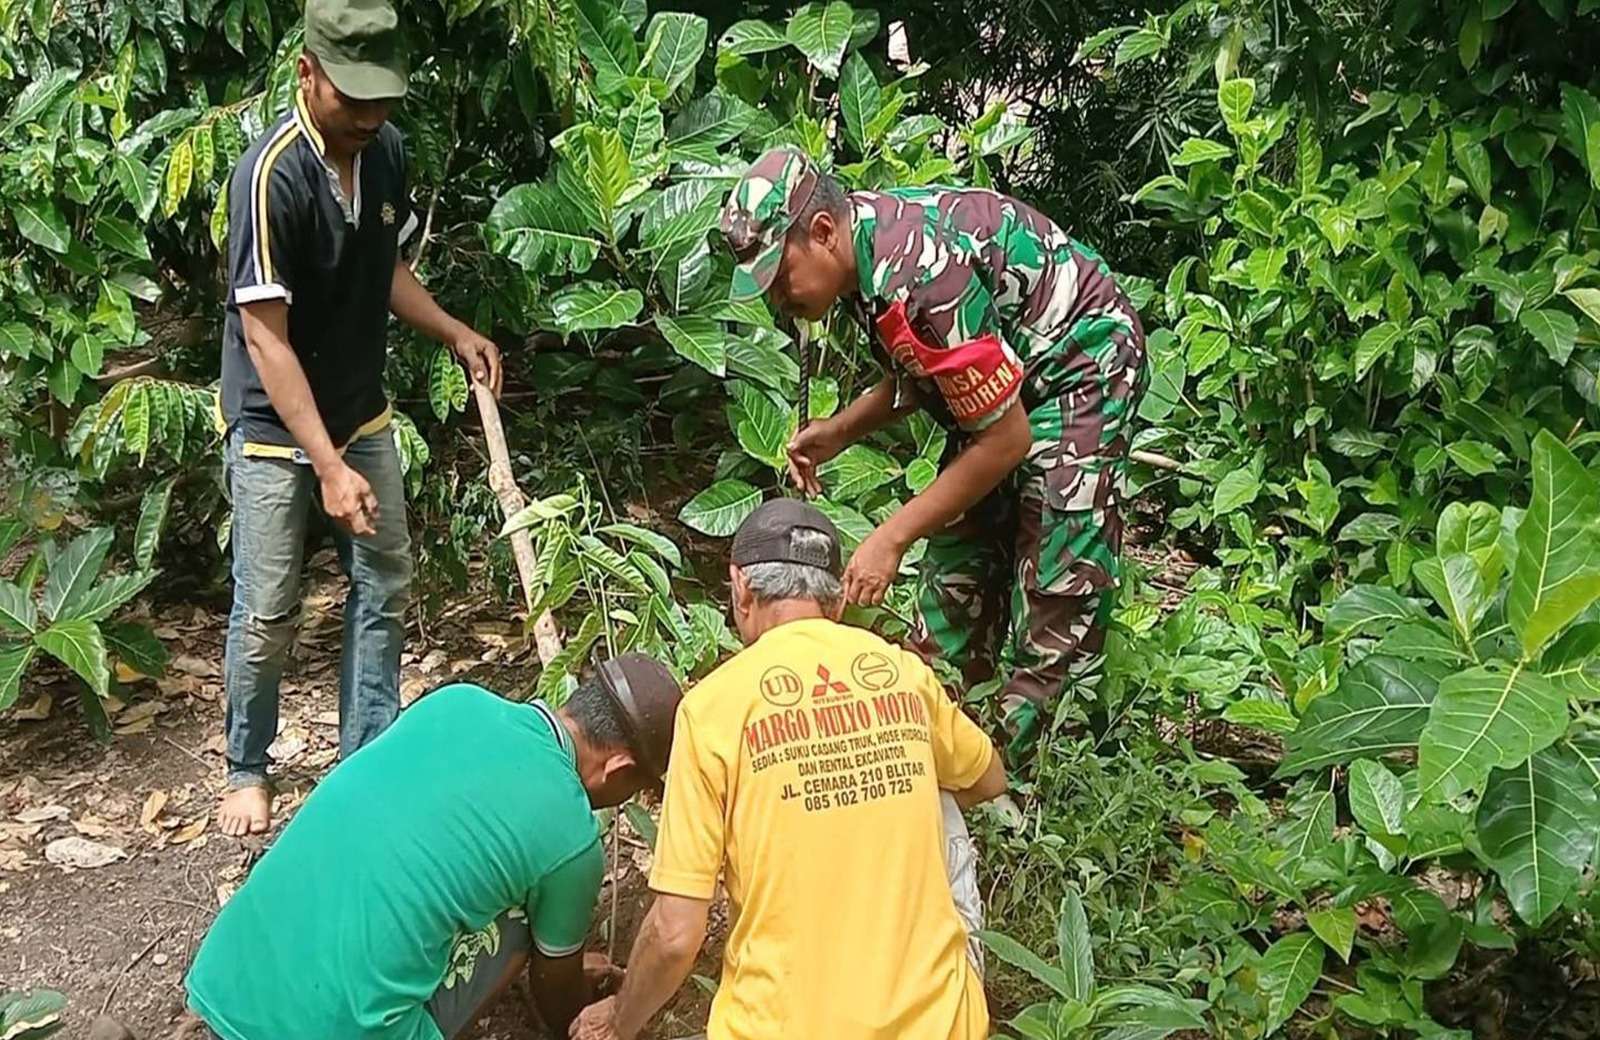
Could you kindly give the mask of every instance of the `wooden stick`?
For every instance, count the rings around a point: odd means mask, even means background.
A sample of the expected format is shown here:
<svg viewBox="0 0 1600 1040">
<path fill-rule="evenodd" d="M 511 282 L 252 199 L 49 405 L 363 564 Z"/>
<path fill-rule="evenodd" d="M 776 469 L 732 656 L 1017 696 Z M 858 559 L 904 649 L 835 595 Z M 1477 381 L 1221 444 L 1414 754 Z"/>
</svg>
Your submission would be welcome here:
<svg viewBox="0 0 1600 1040">
<path fill-rule="evenodd" d="M 1180 471 L 1183 464 L 1169 457 L 1152 452 L 1140 450 L 1132 450 L 1129 457 L 1134 461 L 1160 469 L 1171 471 Z"/>
<path fill-rule="evenodd" d="M 474 379 L 472 385 L 490 457 L 489 482 L 500 503 L 504 515 L 507 519 L 526 506 L 526 500 L 512 473 L 504 431 L 497 403 L 491 390 Z M 533 601 L 533 585 L 536 561 L 529 533 L 524 529 L 510 536 L 513 554 L 524 594 L 525 606 L 531 609 Z M 547 666 L 561 651 L 562 645 L 559 631 L 551 614 L 545 610 L 535 621 L 533 631 L 537 651 L 542 664 Z"/>
</svg>

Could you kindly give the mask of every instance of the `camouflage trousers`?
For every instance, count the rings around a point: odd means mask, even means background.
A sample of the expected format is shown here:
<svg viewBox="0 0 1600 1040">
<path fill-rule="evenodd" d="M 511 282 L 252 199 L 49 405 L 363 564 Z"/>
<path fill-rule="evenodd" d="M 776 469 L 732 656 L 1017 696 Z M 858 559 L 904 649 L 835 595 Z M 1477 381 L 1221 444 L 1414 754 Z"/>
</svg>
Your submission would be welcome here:
<svg viewBox="0 0 1600 1040">
<path fill-rule="evenodd" d="M 1094 702 L 1103 670 L 1105 634 L 1119 581 L 1123 528 L 1122 510 L 1131 422 L 1143 390 L 1143 337 L 1137 323 L 1107 336 L 1118 363 L 1108 375 L 1086 379 L 1073 390 L 1039 404 L 1028 413 L 1034 441 L 1028 457 L 1008 479 L 949 528 L 930 537 L 919 573 L 914 644 L 923 657 L 943 659 L 973 685 L 1005 672 L 1001 704 L 1013 762 L 1026 755 L 1062 698 Z"/>
</svg>

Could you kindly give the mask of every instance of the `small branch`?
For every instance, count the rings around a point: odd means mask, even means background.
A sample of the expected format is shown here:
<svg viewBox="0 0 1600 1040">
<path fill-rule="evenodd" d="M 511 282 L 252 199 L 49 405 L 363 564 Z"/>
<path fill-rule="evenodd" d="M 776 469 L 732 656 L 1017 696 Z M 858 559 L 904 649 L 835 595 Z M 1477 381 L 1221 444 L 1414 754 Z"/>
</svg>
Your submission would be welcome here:
<svg viewBox="0 0 1600 1040">
<path fill-rule="evenodd" d="M 156 945 L 170 934 L 173 929 L 169 928 L 156 936 L 133 958 L 127 964 L 113 981 L 102 1004 L 99 1014 L 104 1015 L 109 1007 L 121 980 L 154 949 Z"/>
<path fill-rule="evenodd" d="M 95 377 L 95 382 L 102 387 L 108 387 L 125 380 L 142 376 L 153 376 L 165 373 L 165 360 L 158 355 L 109 370 Z"/>
<path fill-rule="evenodd" d="M 1164 470 L 1178 472 L 1183 470 L 1183 464 L 1171 458 L 1157 453 L 1141 450 L 1132 450 L 1129 457 L 1133 461 Z"/>
</svg>

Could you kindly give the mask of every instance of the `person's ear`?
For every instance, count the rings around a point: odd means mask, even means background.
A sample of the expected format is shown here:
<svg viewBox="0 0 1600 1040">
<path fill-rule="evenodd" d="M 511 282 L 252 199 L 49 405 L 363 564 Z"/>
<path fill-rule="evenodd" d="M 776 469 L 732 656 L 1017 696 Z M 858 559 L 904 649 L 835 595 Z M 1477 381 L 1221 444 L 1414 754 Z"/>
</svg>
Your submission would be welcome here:
<svg viewBox="0 0 1600 1040">
<path fill-rule="evenodd" d="M 731 600 L 736 616 L 744 616 L 750 612 L 752 596 L 747 582 L 741 570 L 738 566 L 730 564 L 729 570 L 732 595 Z"/>
<path fill-rule="evenodd" d="M 309 52 L 302 51 L 297 63 L 298 82 L 303 92 L 311 94 L 315 79 L 315 62 Z"/>
<path fill-rule="evenodd" d="M 608 755 L 603 766 L 603 781 L 608 782 L 623 775 L 637 767 L 637 762 L 630 752 L 623 750 L 617 750 Z"/>
<path fill-rule="evenodd" d="M 809 230 L 809 236 L 815 246 L 828 250 L 832 250 L 837 240 L 838 227 L 831 213 L 826 210 L 822 210 L 813 215 Z"/>
</svg>

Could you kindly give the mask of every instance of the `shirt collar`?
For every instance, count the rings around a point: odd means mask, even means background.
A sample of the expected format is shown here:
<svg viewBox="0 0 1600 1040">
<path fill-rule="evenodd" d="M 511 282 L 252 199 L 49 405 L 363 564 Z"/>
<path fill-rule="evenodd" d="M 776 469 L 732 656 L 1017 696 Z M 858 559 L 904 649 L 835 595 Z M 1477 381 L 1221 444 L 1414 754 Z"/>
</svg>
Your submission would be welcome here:
<svg viewBox="0 0 1600 1040">
<path fill-rule="evenodd" d="M 306 139 L 310 142 L 319 158 L 326 162 L 326 148 L 324 139 L 312 119 L 302 91 L 298 87 L 294 94 L 294 117 Z"/>
<path fill-rule="evenodd" d="M 353 198 L 346 197 L 337 171 L 327 157 L 325 141 L 312 119 L 302 91 L 297 87 L 294 96 L 294 111 L 293 116 L 305 139 L 311 146 L 327 175 L 330 192 L 339 204 L 347 223 L 359 225 L 362 205 L 361 178 L 362 154 L 358 152 L 354 158 L 352 168 Z"/>
<path fill-rule="evenodd" d="M 552 735 L 572 766 L 576 769 L 576 751 L 571 735 L 552 709 L 543 700 L 533 700 L 530 705 L 541 717 L 551 729 Z"/>
</svg>

